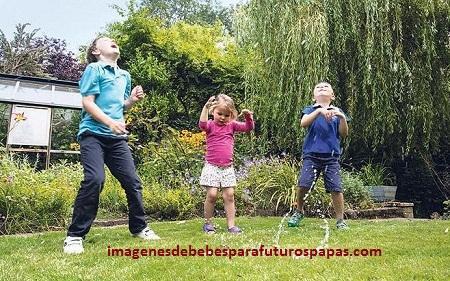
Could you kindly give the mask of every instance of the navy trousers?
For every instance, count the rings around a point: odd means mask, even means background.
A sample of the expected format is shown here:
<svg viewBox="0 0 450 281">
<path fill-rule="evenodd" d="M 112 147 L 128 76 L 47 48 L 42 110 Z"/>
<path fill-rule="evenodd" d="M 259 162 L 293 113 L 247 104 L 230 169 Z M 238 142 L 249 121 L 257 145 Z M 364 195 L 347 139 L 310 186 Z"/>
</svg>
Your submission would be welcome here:
<svg viewBox="0 0 450 281">
<path fill-rule="evenodd" d="M 81 160 L 84 170 L 84 179 L 82 182 L 75 201 L 71 225 L 68 230 L 68 236 L 77 237 L 84 237 L 89 231 L 98 211 L 100 193 L 103 187 L 105 176 L 104 163 L 108 167 L 112 174 L 120 183 L 126 194 L 129 212 L 129 229 L 131 233 L 135 234 L 141 231 L 147 226 L 144 211 L 142 200 L 142 188 L 141 183 L 136 173 L 134 162 L 129 148 L 125 139 L 110 138 L 86 133 L 81 136 L 80 141 Z"/>
</svg>

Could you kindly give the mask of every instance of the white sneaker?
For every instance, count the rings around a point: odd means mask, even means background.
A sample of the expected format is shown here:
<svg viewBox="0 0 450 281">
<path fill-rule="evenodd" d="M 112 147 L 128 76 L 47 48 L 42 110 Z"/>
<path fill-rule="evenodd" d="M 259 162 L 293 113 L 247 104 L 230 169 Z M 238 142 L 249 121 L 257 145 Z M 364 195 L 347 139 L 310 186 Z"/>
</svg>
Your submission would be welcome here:
<svg viewBox="0 0 450 281">
<path fill-rule="evenodd" d="M 64 241 L 64 248 L 63 246 L 64 253 L 69 254 L 80 254 L 84 252 L 83 243 L 83 238 L 81 237 L 75 237 L 67 236 L 65 240 Z"/>
<path fill-rule="evenodd" d="M 133 236 L 138 237 L 145 240 L 158 240 L 162 239 L 157 235 L 156 236 L 155 232 L 148 227 L 147 227 L 142 230 L 142 231 L 138 233 L 133 235 Z"/>
</svg>

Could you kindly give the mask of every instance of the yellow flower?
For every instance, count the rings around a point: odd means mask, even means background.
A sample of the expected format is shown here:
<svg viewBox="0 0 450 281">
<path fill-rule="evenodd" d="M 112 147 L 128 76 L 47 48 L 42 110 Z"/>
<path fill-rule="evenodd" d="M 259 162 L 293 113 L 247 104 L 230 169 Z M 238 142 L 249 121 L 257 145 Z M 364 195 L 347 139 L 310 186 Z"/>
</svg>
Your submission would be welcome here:
<svg viewBox="0 0 450 281">
<path fill-rule="evenodd" d="M 80 150 L 80 145 L 77 143 L 71 143 L 69 146 L 71 150 Z"/>
<path fill-rule="evenodd" d="M 26 113 L 22 112 L 20 113 L 13 113 L 11 114 L 15 115 L 14 120 L 17 122 L 21 121 L 25 121 L 27 118 L 24 114 Z"/>
<path fill-rule="evenodd" d="M 205 134 L 204 132 L 194 133 L 187 130 L 182 130 L 179 134 L 178 138 L 181 142 L 190 146 L 194 148 L 202 148 L 205 142 Z"/>
</svg>

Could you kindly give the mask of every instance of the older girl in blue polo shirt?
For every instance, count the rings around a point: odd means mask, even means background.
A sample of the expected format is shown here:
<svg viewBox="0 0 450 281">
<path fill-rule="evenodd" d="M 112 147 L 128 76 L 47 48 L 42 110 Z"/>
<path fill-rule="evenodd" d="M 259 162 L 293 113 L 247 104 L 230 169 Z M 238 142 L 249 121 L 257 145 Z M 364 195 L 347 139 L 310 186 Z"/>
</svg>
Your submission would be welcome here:
<svg viewBox="0 0 450 281">
<path fill-rule="evenodd" d="M 136 172 L 131 152 L 127 144 L 127 132 L 123 115 L 124 109 L 128 109 L 144 97 L 142 86 L 137 86 L 131 89 L 131 78 L 128 72 L 119 68 L 117 62 L 120 54 L 119 47 L 114 40 L 106 37 L 96 38 L 87 51 L 87 57 L 89 64 L 86 68 L 79 83 L 83 107 L 81 121 L 79 126 L 78 139 L 80 144 L 81 160 L 84 170 L 84 178 L 75 200 L 72 222 L 68 230 L 67 237 L 64 242 L 64 253 L 76 254 L 84 252 L 82 241 L 84 237 L 89 231 L 97 213 L 100 193 L 105 179 L 105 164 L 124 189 L 127 197 L 129 213 L 129 229 L 132 234 L 143 239 L 151 240 L 160 239 L 146 224 L 142 198 L 142 187 Z"/>
<path fill-rule="evenodd" d="M 340 109 L 330 104 L 335 98 L 333 90 L 330 84 L 325 82 L 321 82 L 315 86 L 313 93 L 314 95 L 315 104 L 307 107 L 303 109 L 300 126 L 308 130 L 303 147 L 303 161 L 301 173 L 299 175 L 297 199 L 297 209 L 288 222 L 288 226 L 299 226 L 300 222 L 304 216 L 304 212 L 303 208 L 306 194 L 314 185 L 321 172 L 323 175 L 326 191 L 332 194 L 331 195 L 337 221 L 335 226 L 339 229 L 349 229 L 343 218 L 344 201 L 341 182 L 339 158 L 341 153 L 340 144 L 340 138 L 345 138 L 348 134 L 347 116 Z"/>
</svg>

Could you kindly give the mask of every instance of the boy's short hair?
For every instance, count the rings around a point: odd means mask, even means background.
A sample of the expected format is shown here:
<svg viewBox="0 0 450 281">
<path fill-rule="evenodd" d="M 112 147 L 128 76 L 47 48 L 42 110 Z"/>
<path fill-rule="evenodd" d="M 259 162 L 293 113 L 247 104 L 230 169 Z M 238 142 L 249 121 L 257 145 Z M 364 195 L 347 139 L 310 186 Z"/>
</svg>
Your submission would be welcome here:
<svg viewBox="0 0 450 281">
<path fill-rule="evenodd" d="M 232 121 L 233 120 L 236 120 L 238 116 L 238 113 L 235 107 L 234 100 L 233 102 L 232 98 L 225 94 L 218 94 L 215 99 L 216 103 L 210 107 L 209 112 L 210 113 L 212 114 L 215 108 L 216 107 L 220 104 L 224 105 L 229 111 L 231 116 Z"/>
<path fill-rule="evenodd" d="M 96 37 L 88 48 L 87 47 L 86 54 L 86 59 L 88 63 L 97 62 L 98 60 L 98 58 L 92 53 L 96 48 L 97 41 L 103 37 L 97 37 L 97 39 Z"/>
</svg>

